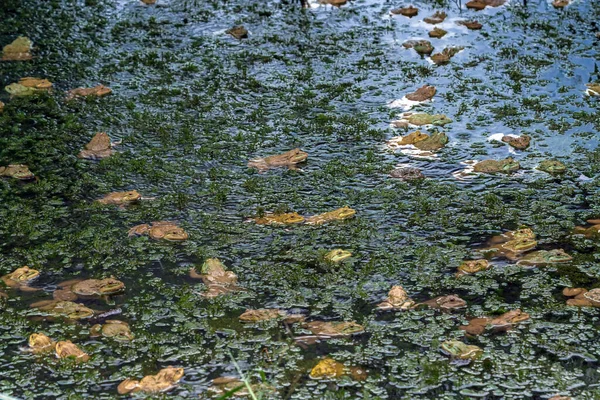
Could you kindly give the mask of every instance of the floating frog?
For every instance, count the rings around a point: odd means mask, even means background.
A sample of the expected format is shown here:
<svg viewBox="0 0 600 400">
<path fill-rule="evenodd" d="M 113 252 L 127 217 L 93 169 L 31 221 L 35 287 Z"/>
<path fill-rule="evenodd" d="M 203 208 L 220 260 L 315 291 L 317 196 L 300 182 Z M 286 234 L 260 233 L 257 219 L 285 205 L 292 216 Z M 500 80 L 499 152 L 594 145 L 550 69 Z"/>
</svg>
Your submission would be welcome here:
<svg viewBox="0 0 600 400">
<path fill-rule="evenodd" d="M 355 210 L 347 206 L 345 206 L 338 209 L 332 211 L 317 215 L 306 218 L 306 223 L 310 225 L 320 225 L 329 222 L 339 220 L 343 220 L 351 218 L 356 214 Z"/>
<path fill-rule="evenodd" d="M 518 259 L 522 253 L 533 249 L 537 246 L 536 235 L 530 228 L 522 228 L 514 231 L 509 231 L 500 235 L 493 236 L 488 242 L 488 246 L 480 250 L 484 254 L 489 254 L 493 257 L 505 257 L 512 261 L 514 261 Z"/>
<path fill-rule="evenodd" d="M 304 217 L 295 212 L 290 213 L 268 213 L 262 216 L 254 218 L 255 222 L 260 225 L 284 225 L 295 224 L 304 222 Z"/>
<path fill-rule="evenodd" d="M 94 315 L 94 311 L 81 304 L 74 303 L 70 301 L 50 300 L 44 300 L 31 304 L 31 307 L 38 309 L 49 315 L 65 317 L 72 320 L 78 320 L 90 318 Z"/>
<path fill-rule="evenodd" d="M 552 3 L 553 7 L 556 8 L 563 8 L 571 4 L 571 0 L 554 0 Z"/>
<path fill-rule="evenodd" d="M 502 138 L 502 142 L 508 143 L 511 146 L 519 150 L 523 150 L 529 147 L 530 141 L 531 141 L 531 137 L 527 135 L 523 135 L 518 137 L 509 136 L 505 134 Z"/>
<path fill-rule="evenodd" d="M 433 151 L 438 150 L 442 148 L 447 144 L 449 140 L 446 134 L 442 132 L 436 132 L 424 140 L 415 143 L 414 146 L 420 150 L 425 151 Z"/>
<path fill-rule="evenodd" d="M 587 86 L 586 93 L 590 96 L 600 96 L 600 83 L 590 83 L 586 84 L 586 88 Z"/>
<path fill-rule="evenodd" d="M 592 224 L 592 226 L 586 227 L 578 226 L 574 228 L 574 234 L 579 234 L 583 235 L 588 238 L 593 238 L 600 237 L 600 220 L 592 219 L 585 221 L 589 224 Z"/>
<path fill-rule="evenodd" d="M 348 251 L 341 249 L 334 249 L 327 253 L 324 257 L 325 260 L 332 263 L 338 263 L 351 257 L 352 253 Z"/>
<path fill-rule="evenodd" d="M 243 26 L 235 26 L 225 31 L 225 33 L 226 33 L 232 36 L 236 39 L 240 40 L 248 37 L 248 30 Z"/>
<path fill-rule="evenodd" d="M 474 165 L 473 169 L 475 172 L 486 173 L 508 173 L 516 171 L 520 169 L 520 165 L 519 162 L 510 157 L 502 160 L 487 160 L 481 161 Z"/>
<path fill-rule="evenodd" d="M 102 296 L 108 296 L 123 292 L 125 288 L 124 283 L 112 277 L 111 278 L 99 279 L 89 279 L 83 280 L 77 279 L 68 281 L 58 284 L 59 289 L 57 289 L 53 294 L 54 300 L 69 301 L 73 301 L 79 298 L 86 298 Z"/>
<path fill-rule="evenodd" d="M 347 0 L 319 0 L 320 5 L 321 4 L 335 6 L 335 7 L 339 7 L 346 4 L 347 2 Z"/>
<path fill-rule="evenodd" d="M 239 320 L 242 322 L 258 322 L 281 318 L 287 315 L 285 311 L 277 309 L 249 309 L 239 316 Z"/>
<path fill-rule="evenodd" d="M 345 366 L 331 358 L 327 357 L 319 361 L 315 367 L 313 367 L 309 375 L 310 378 L 318 380 L 321 379 L 333 379 L 341 377 L 345 374 Z"/>
<path fill-rule="evenodd" d="M 456 23 L 459 25 L 465 26 L 467 28 L 471 30 L 479 30 L 481 29 L 483 25 L 477 21 L 475 20 L 473 20 L 469 21 L 466 20 L 462 21 L 457 21 Z"/>
<path fill-rule="evenodd" d="M 555 160 L 544 160 L 538 165 L 537 169 L 551 174 L 560 174 L 565 172 L 566 170 L 566 166 L 562 162 Z"/>
<path fill-rule="evenodd" d="M 411 18 L 417 15 L 418 15 L 419 9 L 410 5 L 410 6 L 402 8 L 393 9 L 389 12 L 394 15 L 402 15 Z"/>
<path fill-rule="evenodd" d="M 418 89 L 414 92 L 407 95 L 406 94 L 406 98 L 411 101 L 416 101 L 421 102 L 429 100 L 433 98 L 437 91 L 435 87 L 429 85 L 425 85 Z"/>
<path fill-rule="evenodd" d="M 456 363 L 461 364 L 467 364 L 472 361 L 475 360 L 481 356 L 483 352 L 483 350 L 477 346 L 473 345 L 468 345 L 460 341 L 456 340 L 450 340 L 442 343 L 440 347 L 443 353 L 450 356 Z"/>
<path fill-rule="evenodd" d="M 76 98 L 87 97 L 103 97 L 113 92 L 109 87 L 100 84 L 94 87 L 88 88 L 80 87 L 75 89 L 69 90 L 67 93 L 66 100 L 68 101 Z"/>
<path fill-rule="evenodd" d="M 425 179 L 425 175 L 421 171 L 420 169 L 412 167 L 404 167 L 402 168 L 398 168 L 391 171 L 390 176 L 394 178 L 400 179 L 406 181 Z"/>
<path fill-rule="evenodd" d="M 109 157 L 114 153 L 113 148 L 119 142 L 111 142 L 110 138 L 107 134 L 103 132 L 98 132 L 92 139 L 89 143 L 85 145 L 83 150 L 78 154 L 78 158 L 94 160 L 98 160 L 103 159 Z"/>
<path fill-rule="evenodd" d="M 436 11 L 432 16 L 424 18 L 423 21 L 430 24 L 437 24 L 441 23 L 447 18 L 447 14 L 445 12 L 441 11 Z"/>
<path fill-rule="evenodd" d="M 70 358 L 71 359 L 78 363 L 81 362 L 87 362 L 90 358 L 88 354 L 81 350 L 78 346 L 74 344 L 70 341 L 59 341 L 55 347 L 56 357 L 60 359 Z"/>
<path fill-rule="evenodd" d="M 472 274 L 489 269 L 491 265 L 486 259 L 479 259 L 473 260 L 464 261 L 458 268 L 457 276 L 468 275 Z"/>
<path fill-rule="evenodd" d="M 137 392 L 154 393 L 159 393 L 168 391 L 175 387 L 184 374 L 184 369 L 170 366 L 161 370 L 155 375 L 150 375 L 146 376 L 139 381 L 131 379 L 126 379 L 119 384 L 117 390 L 120 395 Z"/>
<path fill-rule="evenodd" d="M 108 205 L 114 205 L 123 206 L 139 202 L 142 198 L 141 194 L 135 190 L 129 190 L 131 191 L 117 192 L 113 192 L 106 195 L 103 198 L 96 200 L 98 203 Z"/>
<path fill-rule="evenodd" d="M 32 58 L 31 52 L 32 48 L 32 43 L 30 39 L 24 36 L 20 36 L 9 44 L 4 47 L 2 53 L 2 61 L 18 61 L 31 60 Z"/>
<path fill-rule="evenodd" d="M 202 296 L 212 298 L 219 295 L 241 290 L 241 288 L 237 286 L 237 275 L 231 271 L 226 270 L 222 262 L 216 258 L 209 258 L 202 265 L 200 275 L 193 267 L 190 271 L 190 277 L 194 279 L 201 279 L 208 289 Z"/>
<path fill-rule="evenodd" d="M 147 5 L 154 5 L 156 2 L 156 0 L 141 0 L 142 2 L 143 3 Z"/>
<path fill-rule="evenodd" d="M 56 343 L 49 337 L 42 333 L 34 333 L 29 336 L 28 343 L 29 349 L 32 353 L 37 354 L 46 354 L 55 351 L 55 347 Z"/>
<path fill-rule="evenodd" d="M 457 295 L 449 295 L 445 296 L 440 296 L 429 300 L 417 305 L 425 305 L 435 309 L 439 309 L 447 311 L 450 310 L 454 310 L 464 308 L 466 307 L 467 303 Z"/>
<path fill-rule="evenodd" d="M 248 162 L 248 167 L 257 169 L 261 172 L 271 168 L 286 167 L 293 169 L 297 168 L 296 164 L 304 162 L 307 158 L 309 154 L 297 148 L 282 154 L 270 156 L 262 158 L 253 159 Z"/>
<path fill-rule="evenodd" d="M 540 266 L 552 264 L 563 263 L 567 263 L 571 261 L 572 257 L 566 253 L 563 249 L 555 249 L 553 250 L 540 250 L 529 253 L 524 256 L 517 263 L 518 265 L 531 266 Z"/>
<path fill-rule="evenodd" d="M 501 332 L 508 331 L 521 322 L 528 320 L 530 317 L 527 313 L 523 312 L 519 309 L 517 309 L 505 313 L 497 317 L 493 318 L 484 317 L 482 318 L 475 318 L 470 320 L 468 325 L 460 326 L 459 329 L 463 330 L 470 335 L 478 335 L 483 333 L 487 329 L 497 332 Z"/>
<path fill-rule="evenodd" d="M 426 40 L 408 40 L 401 45 L 408 49 L 413 48 L 420 55 L 428 55 L 433 52 L 434 48 L 430 42 Z"/>
<path fill-rule="evenodd" d="M 308 329 L 315 335 L 320 338 L 325 338 L 344 337 L 364 332 L 364 327 L 353 321 L 347 322 L 342 321 L 340 322 L 332 322 L 314 321 L 312 322 L 304 323 L 301 327 Z"/>
<path fill-rule="evenodd" d="M 0 166 L 0 176 L 5 177 L 9 177 L 25 181 L 35 179 L 35 175 L 30 171 L 27 165 L 21 164 L 12 164 L 5 167 Z"/>
<path fill-rule="evenodd" d="M 376 308 L 383 310 L 396 309 L 403 310 L 407 310 L 415 306 L 415 302 L 409 297 L 407 293 L 402 286 L 397 285 L 392 287 L 388 294 L 388 296 L 383 302 L 378 304 Z"/>
<path fill-rule="evenodd" d="M 442 126 L 452 122 L 452 120 L 442 114 L 436 114 L 432 115 L 425 113 L 415 113 L 417 114 L 409 113 L 405 113 L 401 115 L 401 121 L 399 122 L 406 121 L 408 124 L 420 126 L 425 125 L 431 125 Z"/>
<path fill-rule="evenodd" d="M 498 7 L 502 5 L 507 1 L 505 0 L 472 0 L 466 3 L 466 7 L 470 9 L 481 10 L 482 10 L 487 6 L 494 7 Z"/>
<path fill-rule="evenodd" d="M 18 83 L 13 83 L 7 86 L 6 86 L 5 90 L 12 96 L 10 97 L 28 96 L 34 95 L 39 93 L 48 92 L 52 87 L 52 83 L 46 79 L 35 78 L 31 77 L 25 77 L 20 79 Z"/>
<path fill-rule="evenodd" d="M 449 63 L 450 59 L 459 52 L 465 48 L 463 47 L 449 47 L 444 49 L 441 53 L 437 53 L 431 56 L 431 59 L 433 63 L 437 65 L 441 65 Z"/>
<path fill-rule="evenodd" d="M 156 221 L 149 224 L 142 224 L 132 227 L 128 232 L 128 236 L 138 236 L 147 235 L 151 238 L 156 240 L 179 241 L 187 240 L 189 236 L 184 230 L 175 223 L 166 221 Z"/>
<path fill-rule="evenodd" d="M 595 305 L 585 296 L 588 292 L 588 290 L 583 288 L 563 288 L 562 294 L 566 297 L 573 297 L 567 300 L 566 304 L 570 306 L 585 307 L 592 307 Z M 600 289 L 594 289 L 591 291 L 596 290 L 596 294 L 592 293 L 590 297 L 595 298 L 600 294 Z"/>
<path fill-rule="evenodd" d="M 108 337 L 120 342 L 126 342 L 130 341 L 134 338 L 129 326 L 127 323 L 119 320 L 107 320 L 102 324 L 96 324 L 90 328 L 90 336 L 94 337 L 99 336 Z"/>
<path fill-rule="evenodd" d="M 413 145 L 418 142 L 422 141 L 430 137 L 428 135 L 417 130 L 417 131 L 411 133 L 405 136 L 401 136 L 392 138 L 388 141 L 388 145 L 392 146 L 396 146 Z"/>
<path fill-rule="evenodd" d="M 29 286 L 32 281 L 39 277 L 39 271 L 32 269 L 27 266 L 23 266 L 8 274 L 1 277 L 0 278 L 5 285 L 11 288 L 15 289 L 19 289 L 23 291 L 36 291 L 40 289 L 34 289 Z"/>
<path fill-rule="evenodd" d="M 446 30 L 436 27 L 433 30 L 428 33 L 429 37 L 434 38 L 441 38 L 445 36 L 448 32 Z"/>
</svg>

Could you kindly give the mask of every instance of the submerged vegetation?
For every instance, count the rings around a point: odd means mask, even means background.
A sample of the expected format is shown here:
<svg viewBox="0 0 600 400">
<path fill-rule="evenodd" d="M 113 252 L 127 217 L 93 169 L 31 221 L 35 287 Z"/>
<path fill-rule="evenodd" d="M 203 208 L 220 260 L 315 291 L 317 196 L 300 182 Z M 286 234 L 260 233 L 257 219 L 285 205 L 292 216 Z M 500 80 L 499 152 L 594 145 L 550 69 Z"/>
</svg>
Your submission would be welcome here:
<svg viewBox="0 0 600 400">
<path fill-rule="evenodd" d="M 548 0 L 510 1 L 474 0 L 468 9 L 461 1 L 417 0 L 411 3 L 356 0 L 334 6 L 310 0 L 308 9 L 296 1 L 137 0 L 9 0 L 0 5 L 0 46 L 6 46 L 0 66 L 0 324 L 0 398 L 120 398 L 119 392 L 143 396 L 169 389 L 164 398 L 226 398 L 241 394 L 255 398 L 303 399 L 547 398 L 558 395 L 598 399 L 600 358 L 597 295 L 600 284 L 600 241 L 595 227 L 600 219 L 600 67 L 598 61 L 600 2 L 578 0 L 556 7 Z M 419 144 L 425 153 L 397 152 L 385 143 Z M 526 145 L 512 147 L 489 138 L 500 132 L 502 138 L 526 138 Z M 43 356 L 28 348 L 32 333 L 52 352 Z M 474 31 L 456 22 L 477 20 L 482 27 Z M 410 113 L 400 113 L 391 103 L 409 107 Z M 413 141 L 416 123 L 424 140 Z M 467 337 L 461 325 L 478 333 Z M 514 235 L 529 230 L 527 241 Z M 412 102 L 395 102 L 408 94 Z M 389 125 L 401 115 L 403 124 Z M 98 283 L 113 282 L 106 291 Z"/>
</svg>

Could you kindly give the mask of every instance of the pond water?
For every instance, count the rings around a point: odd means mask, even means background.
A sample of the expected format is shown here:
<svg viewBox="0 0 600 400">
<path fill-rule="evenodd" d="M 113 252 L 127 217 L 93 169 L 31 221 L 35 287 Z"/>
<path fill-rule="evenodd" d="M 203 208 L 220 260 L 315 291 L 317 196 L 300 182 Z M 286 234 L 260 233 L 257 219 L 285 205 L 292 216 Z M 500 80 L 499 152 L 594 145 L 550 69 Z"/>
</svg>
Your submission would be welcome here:
<svg viewBox="0 0 600 400">
<path fill-rule="evenodd" d="M 209 398 L 213 378 L 243 374 L 254 384 L 273 387 L 262 398 L 303 399 L 369 399 L 548 398 L 560 394 L 580 399 L 600 399 L 600 313 L 597 308 L 566 306 L 564 287 L 600 287 L 600 241 L 572 234 L 574 227 L 600 216 L 600 98 L 585 95 L 586 84 L 600 81 L 600 2 L 575 0 L 565 9 L 555 9 L 549 0 L 507 1 L 503 7 L 469 10 L 462 1 L 414 0 L 420 14 L 410 19 L 389 10 L 408 5 L 397 1 L 355 0 L 338 8 L 313 2 L 307 10 L 292 0 L 158 0 L 152 7 L 133 0 L 8 0 L 0 4 L 0 43 L 3 47 L 21 34 L 33 39 L 33 60 L 0 63 L 1 87 L 27 76 L 47 78 L 54 84 L 52 93 L 13 99 L 3 90 L 0 99 L 6 104 L 0 118 L 0 165 L 26 163 L 39 180 L 26 183 L 7 178 L 0 180 L 0 276 L 26 265 L 41 272 L 29 291 L 6 289 L 7 298 L 0 297 L 0 393 L 27 399 L 117 399 L 117 385 L 126 378 L 140 379 L 170 365 L 185 369 L 181 382 L 163 398 Z M 77 300 L 94 310 L 118 312 L 110 317 L 128 322 L 135 339 L 125 343 L 88 335 L 92 322 L 44 318 L 30 304 L 51 298 L 60 281 L 113 277 L 125 282 L 125 293 L 113 297 Z M 447 134 L 449 143 L 428 160 L 386 147 L 387 139 L 414 131 L 389 126 L 404 110 L 387 106 L 426 84 L 437 87 L 433 101 L 416 105 L 411 111 L 446 115 L 452 122 L 436 129 Z M 488 270 L 457 279 L 456 270 L 463 260 L 472 259 L 491 237 L 525 225 L 537 233 L 538 249 L 563 249 L 573 257 L 571 263 L 527 268 L 499 256 Z M 293 337 L 310 334 L 302 325 L 274 321 L 243 325 L 237 318 L 250 308 L 277 308 L 307 315 L 307 321 L 355 321 L 366 328 L 363 334 L 298 345 Z M 210 299 L 201 296 L 207 286 L 187 274 L 210 257 L 218 257 L 246 290 Z M 376 309 L 393 285 L 401 285 L 416 302 L 457 293 L 468 306 L 453 313 L 427 308 L 381 312 Z M 308 217 L 348 205 L 357 211 L 354 218 L 322 225 L 262 226 L 248 220 L 266 212 L 292 211 Z M 36 332 L 76 343 L 92 357 L 79 365 L 25 352 L 29 335 Z M 508 332 L 466 337 L 458 327 L 473 317 L 496 315 L 519 308 L 532 317 Z M 177 222 L 190 235 L 186 242 L 166 242 L 127 235 L 131 226 L 164 220 Z M 522 167 L 513 174 L 477 174 L 458 181 L 455 176 L 469 160 L 503 159 L 512 155 Z M 309 155 L 298 169 L 277 168 L 261 172 L 247 167 L 248 160 L 284 152 L 299 147 Z M 366 378 L 309 379 L 309 371 L 325 356 L 366 371 Z M 122 140 L 114 155 L 98 162 L 76 158 L 96 132 L 107 132 L 113 141 Z M 440 351 L 440 343 L 454 338 L 483 348 L 483 356 L 468 365 L 458 365 Z M 451 46 L 465 47 L 444 66 L 401 45 L 413 39 L 429 39 L 437 52 Z M 110 192 L 135 189 L 151 199 L 123 208 L 93 202 Z M 113 89 L 110 96 L 64 102 L 66 90 L 103 84 Z M 532 136 L 530 148 L 517 151 L 487 138 L 498 133 Z M 426 179 L 407 182 L 389 176 L 397 164 L 420 168 Z M 427 37 L 433 26 L 422 19 L 443 10 L 449 17 L 437 26 L 449 32 L 441 40 Z M 566 173 L 554 176 L 535 169 L 545 159 L 557 159 L 567 165 Z M 334 265 L 322 261 L 325 253 L 337 247 L 352 251 L 352 257 Z M 247 39 L 237 40 L 224 32 L 237 24 L 250 31 Z M 473 32 L 455 22 L 477 19 L 484 27 Z"/>
</svg>

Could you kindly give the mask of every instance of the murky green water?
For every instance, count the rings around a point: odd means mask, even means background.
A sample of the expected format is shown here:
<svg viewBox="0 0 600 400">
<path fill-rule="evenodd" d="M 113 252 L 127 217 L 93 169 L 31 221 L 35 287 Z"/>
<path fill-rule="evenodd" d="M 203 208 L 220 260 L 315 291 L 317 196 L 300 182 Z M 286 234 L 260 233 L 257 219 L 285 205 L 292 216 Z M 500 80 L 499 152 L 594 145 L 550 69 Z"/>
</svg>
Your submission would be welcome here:
<svg viewBox="0 0 600 400">
<path fill-rule="evenodd" d="M 24 76 L 46 77 L 56 85 L 52 95 L 17 100 L 0 95 L 6 106 L 0 117 L 0 164 L 27 163 L 40 181 L 26 185 L 7 179 L 0 181 L 0 276 L 26 264 L 43 272 L 31 293 L 12 291 L 0 309 L 0 392 L 24 398 L 117 398 L 116 386 L 126 377 L 140 378 L 170 364 L 186 369 L 184 379 L 164 398 L 204 398 L 213 378 L 237 374 L 230 353 L 255 383 L 264 380 L 278 390 L 272 398 L 303 399 L 548 398 L 559 393 L 581 399 L 599 398 L 599 309 L 567 307 L 561 291 L 566 286 L 600 287 L 599 242 L 570 236 L 573 227 L 600 215 L 600 101 L 584 94 L 585 84 L 600 80 L 598 59 L 600 2 L 577 0 L 565 10 L 556 10 L 545 0 L 530 0 L 526 10 L 515 0 L 503 7 L 476 12 L 443 0 L 414 2 L 421 12 L 413 19 L 388 14 L 402 3 L 358 0 L 339 8 L 324 6 L 308 9 L 278 1 L 167 1 L 149 7 L 135 1 L 6 0 L 0 6 L 0 44 L 7 44 L 18 35 L 30 36 L 35 45 L 35 60 L 0 64 L 2 88 Z M 126 293 L 110 301 L 90 300 L 83 303 L 100 311 L 120 309 L 119 319 L 129 321 L 136 340 L 124 344 L 88 336 L 89 323 L 39 320 L 28 304 L 51 297 L 58 282 L 75 278 L 100 278 L 112 275 L 126 283 Z M 432 103 L 418 106 L 415 110 L 448 115 L 454 121 L 443 128 L 451 140 L 435 161 L 419 160 L 385 149 L 385 140 L 403 133 L 388 126 L 400 111 L 385 105 L 428 83 L 439 89 Z M 456 267 L 493 235 L 525 225 L 537 232 L 540 249 L 564 248 L 575 258 L 569 265 L 526 269 L 498 259 L 490 270 L 457 280 Z M 270 307 L 304 312 L 310 320 L 354 320 L 365 326 L 366 334 L 300 347 L 291 336 L 310 333 L 296 325 L 288 330 L 279 322 L 243 326 L 237 318 L 246 308 Z M 443 340 L 464 337 L 459 328 L 469 317 L 498 314 L 516 307 L 528 312 L 532 319 L 506 334 L 485 334 L 467 341 L 485 349 L 482 358 L 468 366 L 454 366 L 438 349 Z M 481 175 L 461 182 L 452 176 L 465 160 L 508 157 L 509 149 L 486 141 L 494 133 L 528 134 L 533 138 L 530 149 L 513 154 L 524 170 L 508 176 Z M 468 302 L 468 308 L 451 314 L 429 309 L 381 313 L 374 310 L 393 285 L 402 285 L 416 301 L 455 292 Z M 211 300 L 200 297 L 205 285 L 187 277 L 190 267 L 199 265 L 208 257 L 219 257 L 248 291 Z M 288 210 L 311 216 L 346 205 L 357 210 L 356 219 L 320 226 L 265 227 L 244 221 L 265 211 Z M 466 47 L 446 66 L 436 66 L 401 44 L 407 39 L 425 38 L 432 27 L 421 20 L 440 8 L 448 13 L 445 39 L 430 39 L 438 51 L 451 44 Z M 29 334 L 41 331 L 58 340 L 72 340 L 92 355 L 91 361 L 76 367 L 24 352 Z M 178 221 L 191 237 L 182 245 L 126 236 L 133 225 L 160 220 Z M 307 374 L 323 355 L 368 370 L 367 380 L 313 381 Z M 260 174 L 246 166 L 248 159 L 283 152 L 297 146 L 310 153 L 300 170 L 276 169 Z M 82 161 L 75 156 L 98 130 L 123 141 L 116 155 L 100 162 Z M 92 202 L 110 191 L 134 189 L 153 199 L 124 210 Z M 110 97 L 64 103 L 65 90 L 102 83 L 114 89 Z M 421 168 L 428 179 L 411 184 L 393 179 L 387 173 L 398 163 Z M 563 177 L 554 177 L 534 169 L 545 158 L 558 158 L 570 167 Z M 326 251 L 339 247 L 353 251 L 352 259 L 332 268 L 321 260 Z M 249 38 L 238 42 L 223 31 L 239 23 L 250 30 Z M 469 31 L 454 21 L 474 17 L 485 25 L 481 31 Z"/>
</svg>

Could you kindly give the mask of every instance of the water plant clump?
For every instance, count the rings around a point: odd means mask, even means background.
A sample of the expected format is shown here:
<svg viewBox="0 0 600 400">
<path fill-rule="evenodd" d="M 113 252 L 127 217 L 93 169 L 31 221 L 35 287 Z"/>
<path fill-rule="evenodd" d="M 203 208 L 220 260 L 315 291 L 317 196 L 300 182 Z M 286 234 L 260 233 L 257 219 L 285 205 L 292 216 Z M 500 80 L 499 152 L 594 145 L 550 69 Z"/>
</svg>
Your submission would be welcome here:
<svg viewBox="0 0 600 400">
<path fill-rule="evenodd" d="M 472 0 L 460 9 L 456 1 L 417 1 L 410 4 L 332 0 L 292 2 L 151 0 L 119 2 L 22 1 L 0 9 L 3 83 L 0 98 L 0 336 L 0 398 L 113 398 L 150 395 L 176 399 L 242 395 L 259 398 L 536 398 L 597 396 L 597 343 L 599 219 L 598 68 L 593 48 L 597 5 L 586 2 Z M 452 178 L 465 162 L 474 170 L 467 180 Z M 509 145 L 487 140 L 499 134 Z"/>
</svg>

